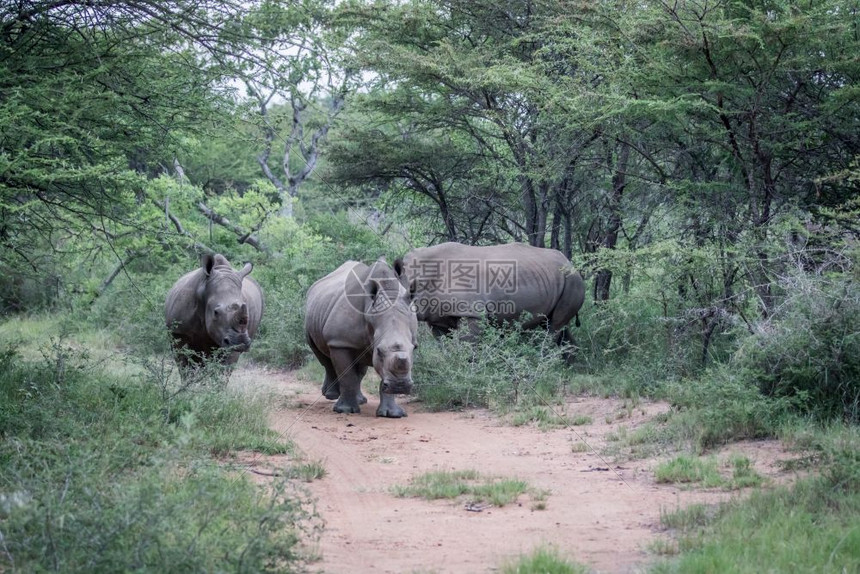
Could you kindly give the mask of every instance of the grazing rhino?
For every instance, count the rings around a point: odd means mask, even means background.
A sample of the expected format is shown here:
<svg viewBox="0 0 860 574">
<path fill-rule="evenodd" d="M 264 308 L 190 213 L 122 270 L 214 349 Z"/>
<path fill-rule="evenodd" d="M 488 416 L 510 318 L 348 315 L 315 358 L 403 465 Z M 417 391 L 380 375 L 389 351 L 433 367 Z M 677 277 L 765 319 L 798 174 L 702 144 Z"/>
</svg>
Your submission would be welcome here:
<svg viewBox="0 0 860 574">
<path fill-rule="evenodd" d="M 234 365 L 240 353 L 248 350 L 260 324 L 264 306 L 263 294 L 258 283 L 248 276 L 252 269 L 251 263 L 246 263 L 241 271 L 235 271 L 224 255 L 202 255 L 200 268 L 183 275 L 173 286 L 166 297 L 165 310 L 166 323 L 174 341 L 177 362 L 182 368 L 199 366 L 203 360 L 216 355 L 224 365 Z"/>
<path fill-rule="evenodd" d="M 499 322 L 519 318 L 524 312 L 532 315 L 523 325 L 527 328 L 545 326 L 555 333 L 559 344 L 569 338 L 568 323 L 574 316 L 579 327 L 578 313 L 584 301 L 585 289 L 581 273 L 572 271 L 570 261 L 559 251 L 517 243 L 489 246 L 468 246 L 451 241 L 435 246 L 415 249 L 405 255 L 402 264 L 407 275 L 417 283 L 414 301 L 418 319 L 429 324 L 435 335 L 444 334 L 457 327 L 461 319 L 468 319 L 471 325 L 482 315 Z"/>
<path fill-rule="evenodd" d="M 417 345 L 417 319 L 411 304 L 412 297 L 400 268 L 393 269 L 381 258 L 371 266 L 350 260 L 331 273 L 315 282 L 307 293 L 305 324 L 307 342 L 326 372 L 321 392 L 329 399 L 338 399 L 332 410 L 339 413 L 360 413 L 360 405 L 368 401 L 360 391 L 360 384 L 369 367 L 373 367 L 380 377 L 380 402 L 375 415 L 393 418 L 405 417 L 406 413 L 395 401 L 394 395 L 410 393 L 412 385 L 413 352 Z"/>
</svg>

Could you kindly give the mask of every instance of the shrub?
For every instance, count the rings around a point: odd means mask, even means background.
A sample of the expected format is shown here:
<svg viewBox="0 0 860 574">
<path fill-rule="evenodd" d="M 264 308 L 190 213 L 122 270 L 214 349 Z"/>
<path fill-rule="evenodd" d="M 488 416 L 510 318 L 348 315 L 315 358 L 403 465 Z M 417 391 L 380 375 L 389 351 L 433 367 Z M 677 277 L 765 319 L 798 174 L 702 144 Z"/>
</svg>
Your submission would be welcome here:
<svg viewBox="0 0 860 574">
<path fill-rule="evenodd" d="M 775 436 L 791 408 L 791 401 L 786 398 L 778 400 L 769 399 L 761 394 L 756 386 L 724 365 L 707 370 L 699 379 L 666 385 L 665 389 L 667 397 L 675 409 L 668 422 L 670 434 L 690 442 L 695 449 L 700 451 L 735 440 Z"/>
<path fill-rule="evenodd" d="M 757 325 L 755 334 L 746 339 L 734 358 L 734 365 L 766 395 L 772 397 L 790 397 L 797 410 L 824 419 L 840 417 L 850 422 L 860 422 L 860 326 L 857 319 L 860 315 L 860 292 L 851 278 L 841 277 L 829 279 L 800 276 L 782 281 L 788 296 L 783 305 L 767 320 Z"/>
<path fill-rule="evenodd" d="M 282 452 L 290 449 L 267 428 L 263 399 L 250 401 L 214 385 L 202 393 L 187 393 L 165 398 L 159 385 L 143 383 L 111 363 L 92 361 L 77 340 L 59 339 L 43 347 L 43 357 L 35 361 L 23 360 L 12 345 L 0 354 L 0 517 L 3 527 L 0 570 L 85 572 L 102 571 L 295 571 L 301 561 L 299 541 L 315 523 L 304 509 L 308 498 L 285 481 L 274 481 L 269 489 L 260 489 L 251 480 L 213 461 L 210 453 L 245 448 Z M 165 400 L 175 408 L 166 418 Z"/>
<path fill-rule="evenodd" d="M 567 374 L 564 360 L 565 348 L 558 346 L 547 332 L 540 330 L 525 331 L 518 325 L 496 326 L 482 320 L 479 335 L 473 338 L 465 324 L 450 336 L 435 338 L 422 325 L 413 374 L 416 395 L 429 409 L 446 409 L 470 406 L 489 407 L 501 412 L 533 406 L 548 406 L 557 401 L 564 387 Z"/>
</svg>

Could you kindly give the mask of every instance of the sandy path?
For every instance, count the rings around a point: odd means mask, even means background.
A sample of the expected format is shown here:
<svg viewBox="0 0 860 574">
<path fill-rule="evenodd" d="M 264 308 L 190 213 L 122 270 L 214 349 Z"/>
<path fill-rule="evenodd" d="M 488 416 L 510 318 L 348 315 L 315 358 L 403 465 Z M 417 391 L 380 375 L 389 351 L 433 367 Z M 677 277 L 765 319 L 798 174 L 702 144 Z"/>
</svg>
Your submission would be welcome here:
<svg viewBox="0 0 860 574">
<path fill-rule="evenodd" d="M 568 406 L 569 415 L 591 415 L 593 423 L 573 428 L 543 431 L 533 427 L 502 426 L 496 417 L 484 411 L 422 413 L 419 402 L 406 404 L 408 418 L 397 420 L 374 417 L 378 400 L 371 395 L 358 416 L 332 413 L 332 402 L 320 397 L 317 382 L 297 380 L 295 374 L 247 370 L 238 377 L 254 387 L 268 386 L 287 398 L 272 417 L 272 427 L 295 442 L 308 459 L 323 461 L 327 476 L 308 485 L 326 526 L 318 550 L 323 558 L 311 568 L 331 574 L 396 573 L 410 572 L 475 573 L 496 571 L 503 562 L 542 545 L 552 545 L 567 558 L 589 566 L 598 572 L 639 572 L 655 557 L 647 552 L 649 543 L 662 536 L 659 513 L 695 502 L 715 503 L 737 494 L 679 488 L 654 484 L 653 471 L 657 458 L 618 463 L 599 455 L 609 435 L 624 426 L 629 431 L 668 407 L 651 403 L 626 410 L 617 399 L 575 399 Z M 548 491 L 545 509 L 537 511 L 527 495 L 514 504 L 475 512 L 467 510 L 465 501 L 430 501 L 393 497 L 390 487 L 407 484 L 412 476 L 435 470 L 476 470 L 485 474 L 525 480 L 531 487 Z M 780 453 L 778 444 L 763 442 L 742 445 L 761 473 L 779 478 L 775 462 Z M 598 452 L 574 452 L 574 445 L 586 440 Z"/>
</svg>

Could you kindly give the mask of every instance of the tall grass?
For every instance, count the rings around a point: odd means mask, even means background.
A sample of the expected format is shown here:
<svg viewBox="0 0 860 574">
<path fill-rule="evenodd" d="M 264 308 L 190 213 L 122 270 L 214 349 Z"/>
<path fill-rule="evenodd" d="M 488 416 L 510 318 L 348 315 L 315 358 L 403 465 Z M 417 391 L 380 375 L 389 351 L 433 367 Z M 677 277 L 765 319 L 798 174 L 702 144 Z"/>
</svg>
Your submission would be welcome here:
<svg viewBox="0 0 860 574">
<path fill-rule="evenodd" d="M 314 520 L 306 509 L 307 496 L 285 480 L 274 480 L 269 489 L 261 489 L 244 475 L 219 464 L 211 455 L 241 448 L 284 453 L 291 448 L 267 429 L 263 400 L 246 400 L 218 386 L 168 397 L 140 368 L 133 377 L 113 364 L 92 359 L 74 338 L 62 338 L 47 344 L 42 358 L 25 359 L 7 339 L 0 357 L 0 523 L 2 527 L 0 570 L 84 572 L 141 570 L 158 572 L 203 571 L 296 571 L 303 562 L 301 541 L 312 535 Z"/>
</svg>

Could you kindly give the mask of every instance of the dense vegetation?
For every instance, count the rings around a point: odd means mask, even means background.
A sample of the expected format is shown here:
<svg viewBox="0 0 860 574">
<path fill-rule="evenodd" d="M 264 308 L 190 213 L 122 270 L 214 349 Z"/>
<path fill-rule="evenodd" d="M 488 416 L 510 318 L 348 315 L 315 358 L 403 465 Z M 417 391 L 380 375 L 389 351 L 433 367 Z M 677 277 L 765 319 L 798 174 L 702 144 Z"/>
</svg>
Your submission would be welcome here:
<svg viewBox="0 0 860 574">
<path fill-rule="evenodd" d="M 590 292 L 571 349 L 557 349 L 538 334 L 485 328 L 483 344 L 423 335 L 416 366 L 417 394 L 430 409 L 482 405 L 543 424 L 570 424 L 558 405 L 565 391 L 667 399 L 675 408 L 635 440 L 701 451 L 739 438 L 779 436 L 807 447 L 822 479 L 798 487 L 805 520 L 818 524 L 817 501 L 841 510 L 833 529 L 857 516 L 858 471 L 856 426 L 860 421 L 860 292 L 857 288 L 860 225 L 860 5 L 855 0 L 638 2 L 381 0 L 49 2 L 18 0 L 0 6 L 0 306 L 3 316 L 0 362 L 0 569 L 110 570 L 203 568 L 256 570 L 298 563 L 297 534 L 274 525 L 306 523 L 298 495 L 259 491 L 213 459 L 238 448 L 268 451 L 289 448 L 267 435 L 261 403 L 242 404 L 217 384 L 176 393 L 174 376 L 164 364 L 163 294 L 206 251 L 223 252 L 232 262 L 251 260 L 267 298 L 266 318 L 250 358 L 277 367 L 297 367 L 308 358 L 300 323 L 305 292 L 312 282 L 348 259 L 394 258 L 410 248 L 445 240 L 484 244 L 514 240 L 561 250 L 585 273 Z M 736 516 L 730 510 L 697 523 L 684 547 L 707 561 L 703 531 L 716 529 L 715 546 L 730 547 Z M 81 349 L 122 347 L 136 367 L 99 368 Z M 853 530 L 823 560 L 835 571 L 857 567 Z M 791 495 L 778 493 L 751 504 L 788 507 Z"/>
</svg>

